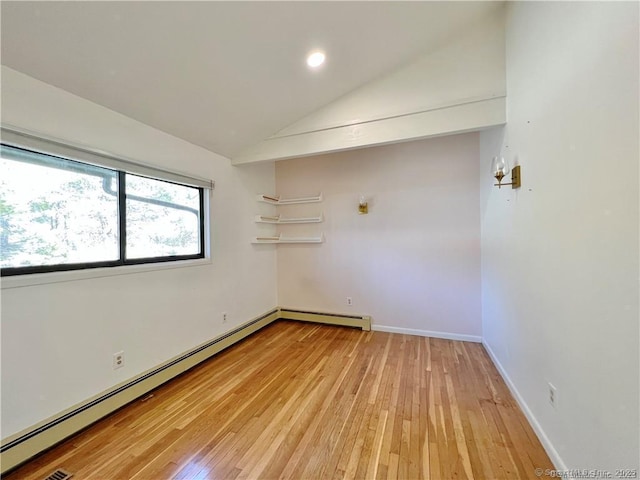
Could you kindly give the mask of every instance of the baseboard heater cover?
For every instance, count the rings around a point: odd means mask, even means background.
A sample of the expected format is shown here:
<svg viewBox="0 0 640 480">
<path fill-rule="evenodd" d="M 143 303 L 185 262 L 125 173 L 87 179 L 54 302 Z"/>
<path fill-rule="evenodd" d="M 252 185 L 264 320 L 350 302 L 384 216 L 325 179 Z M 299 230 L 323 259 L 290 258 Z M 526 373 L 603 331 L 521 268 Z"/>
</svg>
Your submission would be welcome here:
<svg viewBox="0 0 640 480">
<path fill-rule="evenodd" d="M 352 315 L 333 313 L 318 312 L 285 308 L 280 307 L 280 319 L 287 320 L 294 320 L 328 324 L 361 328 L 362 330 L 371 331 L 371 317 L 362 315 Z"/>
<path fill-rule="evenodd" d="M 86 401 L 54 416 L 26 430 L 5 439 L 0 447 L 1 469 L 2 475 L 80 431 L 127 404 L 143 396 L 154 389 L 264 327 L 280 319 L 303 321 L 360 328 L 366 331 L 371 331 L 371 317 L 367 316 L 317 312 L 285 308 L 277 308 L 248 322 L 171 360 Z"/>
<path fill-rule="evenodd" d="M 112 389 L 45 421 L 37 426 L 7 438 L 0 447 L 1 469 L 3 474 L 81 430 L 182 373 L 271 323 L 279 319 L 279 309 L 277 308 L 270 312 L 258 317 L 159 366 Z"/>
</svg>

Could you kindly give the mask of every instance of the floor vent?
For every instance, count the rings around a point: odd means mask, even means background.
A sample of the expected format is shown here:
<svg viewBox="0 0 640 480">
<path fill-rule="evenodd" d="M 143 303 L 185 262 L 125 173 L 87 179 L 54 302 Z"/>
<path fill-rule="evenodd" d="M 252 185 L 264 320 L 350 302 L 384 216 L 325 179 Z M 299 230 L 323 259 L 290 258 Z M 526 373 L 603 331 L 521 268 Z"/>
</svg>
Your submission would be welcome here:
<svg viewBox="0 0 640 480">
<path fill-rule="evenodd" d="M 67 472 L 61 469 L 58 469 L 52 473 L 43 480 L 66 480 L 72 477 L 73 474 Z"/>
</svg>

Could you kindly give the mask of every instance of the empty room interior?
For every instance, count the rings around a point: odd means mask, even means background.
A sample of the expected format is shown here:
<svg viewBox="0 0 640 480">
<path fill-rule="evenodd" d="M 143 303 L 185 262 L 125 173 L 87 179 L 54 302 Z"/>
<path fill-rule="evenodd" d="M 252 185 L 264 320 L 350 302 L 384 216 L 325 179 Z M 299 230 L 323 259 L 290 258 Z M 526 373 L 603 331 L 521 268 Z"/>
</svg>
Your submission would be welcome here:
<svg viewBox="0 0 640 480">
<path fill-rule="evenodd" d="M 1 1 L 1 164 L 0 185 L 1 321 L 1 469 L 4 479 L 261 479 L 398 478 L 402 479 L 637 478 L 640 467 L 639 2 L 115 2 Z"/>
</svg>

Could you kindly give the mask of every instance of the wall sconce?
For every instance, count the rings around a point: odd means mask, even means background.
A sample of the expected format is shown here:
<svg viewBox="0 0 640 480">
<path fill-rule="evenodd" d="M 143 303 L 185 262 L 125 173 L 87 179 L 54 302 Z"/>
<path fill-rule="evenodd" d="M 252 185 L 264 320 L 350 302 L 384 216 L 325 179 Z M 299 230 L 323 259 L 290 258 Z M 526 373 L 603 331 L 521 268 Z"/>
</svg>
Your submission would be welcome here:
<svg viewBox="0 0 640 480">
<path fill-rule="evenodd" d="M 364 214 L 368 214 L 368 203 L 363 195 L 361 195 L 359 200 L 358 213 L 362 215 Z"/>
<path fill-rule="evenodd" d="M 502 183 L 502 179 L 509 174 L 510 170 L 508 162 L 504 157 L 495 156 L 493 159 L 491 169 L 492 175 L 497 179 L 498 183 L 493 185 L 500 187 L 506 185 L 511 185 L 512 189 L 521 188 L 521 180 L 520 165 L 515 165 L 511 171 L 511 183 Z"/>
</svg>

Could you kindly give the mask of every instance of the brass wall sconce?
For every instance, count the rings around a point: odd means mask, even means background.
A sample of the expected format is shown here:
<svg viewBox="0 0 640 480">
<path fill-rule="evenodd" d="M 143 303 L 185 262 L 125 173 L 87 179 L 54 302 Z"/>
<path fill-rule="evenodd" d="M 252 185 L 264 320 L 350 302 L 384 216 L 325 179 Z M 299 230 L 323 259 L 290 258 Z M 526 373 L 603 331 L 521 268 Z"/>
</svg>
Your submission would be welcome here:
<svg viewBox="0 0 640 480">
<path fill-rule="evenodd" d="M 515 165 L 511 171 L 507 160 L 503 157 L 497 156 L 493 158 L 491 169 L 492 174 L 498 183 L 493 185 L 499 187 L 507 185 L 511 185 L 513 190 L 521 187 L 521 178 L 520 165 Z M 511 172 L 511 183 L 502 183 L 502 179 Z"/>
<path fill-rule="evenodd" d="M 362 215 L 364 214 L 368 214 L 368 202 L 367 202 L 365 197 L 364 196 L 360 196 L 358 209 L 358 213 Z"/>
</svg>

